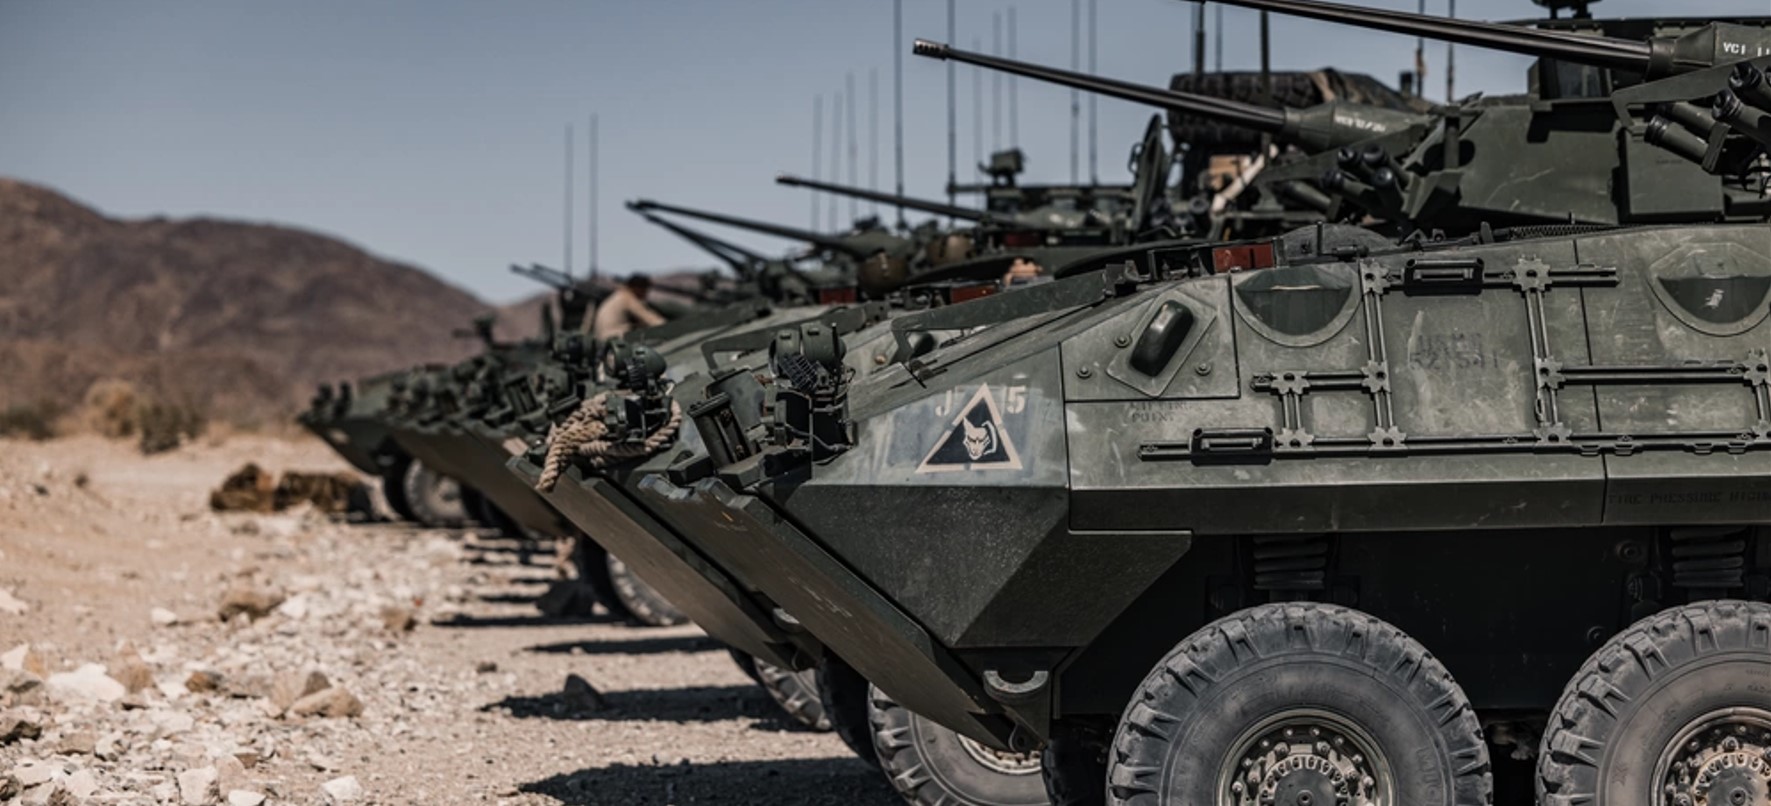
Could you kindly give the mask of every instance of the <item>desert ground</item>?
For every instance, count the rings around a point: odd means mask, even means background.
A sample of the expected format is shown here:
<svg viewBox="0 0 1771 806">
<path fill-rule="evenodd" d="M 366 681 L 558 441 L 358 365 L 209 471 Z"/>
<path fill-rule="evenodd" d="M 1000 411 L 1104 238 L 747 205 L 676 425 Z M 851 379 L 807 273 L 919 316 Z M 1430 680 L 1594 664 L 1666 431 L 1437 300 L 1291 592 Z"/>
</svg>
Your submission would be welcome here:
<svg viewBox="0 0 1771 806">
<path fill-rule="evenodd" d="M 644 630 L 602 616 L 545 618 L 532 601 L 558 578 L 554 558 L 482 532 L 426 530 L 395 523 L 357 523 L 305 509 L 273 514 L 214 513 L 207 496 L 230 472 L 251 461 L 269 470 L 343 471 L 347 467 L 316 440 L 235 435 L 144 458 L 128 443 L 81 436 L 44 442 L 0 441 L 0 803 L 686 804 L 691 803 L 891 804 L 898 802 L 877 768 L 854 757 L 833 734 L 811 732 L 789 721 L 717 644 L 693 627 Z M 569 674 L 591 685 L 566 687 Z"/>
</svg>

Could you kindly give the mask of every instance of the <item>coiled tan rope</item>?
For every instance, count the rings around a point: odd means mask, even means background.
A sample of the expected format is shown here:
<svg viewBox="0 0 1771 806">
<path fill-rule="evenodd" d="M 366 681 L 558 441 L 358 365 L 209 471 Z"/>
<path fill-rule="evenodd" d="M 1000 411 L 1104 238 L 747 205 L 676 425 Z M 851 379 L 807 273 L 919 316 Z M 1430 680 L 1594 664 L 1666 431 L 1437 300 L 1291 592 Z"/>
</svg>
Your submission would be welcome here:
<svg viewBox="0 0 1771 806">
<path fill-rule="evenodd" d="M 550 431 L 546 456 L 535 488 L 541 492 L 550 492 L 572 458 L 587 457 L 594 468 L 649 455 L 660 450 L 673 441 L 681 426 L 682 416 L 679 404 L 672 398 L 669 419 L 641 442 L 614 441 L 606 439 L 608 427 L 605 421 L 609 392 L 604 392 L 587 400 L 561 423 L 556 423 Z"/>
</svg>

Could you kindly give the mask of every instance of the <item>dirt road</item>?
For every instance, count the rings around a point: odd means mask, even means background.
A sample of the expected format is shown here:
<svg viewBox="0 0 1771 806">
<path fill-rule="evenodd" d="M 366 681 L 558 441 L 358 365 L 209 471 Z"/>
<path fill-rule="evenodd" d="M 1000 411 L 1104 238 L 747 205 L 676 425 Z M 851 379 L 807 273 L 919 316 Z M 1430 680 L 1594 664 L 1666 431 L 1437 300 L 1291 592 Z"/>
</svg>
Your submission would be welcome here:
<svg viewBox="0 0 1771 806">
<path fill-rule="evenodd" d="M 531 603 L 555 577 L 551 556 L 527 556 L 492 536 L 339 522 L 311 512 L 268 515 L 210 513 L 206 495 L 228 473 L 251 460 L 270 470 L 343 470 L 319 442 L 235 436 L 144 459 L 130 445 L 83 437 L 42 443 L 0 441 L 0 652 L 0 752 L 0 802 L 15 788 L 18 802 L 168 803 L 606 804 L 771 803 L 885 806 L 899 802 L 875 767 L 854 757 L 834 735 L 811 732 L 789 722 L 718 646 L 694 628 L 640 629 L 597 618 L 544 619 Z M 567 674 L 578 674 L 603 696 L 565 693 Z"/>
</svg>

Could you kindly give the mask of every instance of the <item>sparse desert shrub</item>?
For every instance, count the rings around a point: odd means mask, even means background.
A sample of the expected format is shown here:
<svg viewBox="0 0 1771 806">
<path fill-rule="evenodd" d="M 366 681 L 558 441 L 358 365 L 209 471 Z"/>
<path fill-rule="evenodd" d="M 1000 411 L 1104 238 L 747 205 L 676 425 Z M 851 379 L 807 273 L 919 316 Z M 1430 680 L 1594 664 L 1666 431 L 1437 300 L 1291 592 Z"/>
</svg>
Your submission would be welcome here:
<svg viewBox="0 0 1771 806">
<path fill-rule="evenodd" d="M 76 419 L 79 429 L 111 438 L 125 438 L 134 436 L 139 432 L 140 396 L 133 385 L 126 381 L 114 379 L 105 379 L 94 382 L 87 390 Z"/>
<path fill-rule="evenodd" d="M 130 382 L 117 379 L 103 379 L 93 383 L 87 390 L 77 412 L 67 420 L 75 430 L 117 439 L 136 438 L 141 452 L 151 455 L 171 450 L 204 434 L 208 424 L 208 418 L 202 410 L 186 403 L 170 402 L 140 391 Z"/>
<path fill-rule="evenodd" d="M 0 412 L 0 437 L 21 437 L 37 441 L 48 440 L 57 434 L 55 423 L 63 414 L 61 407 L 46 401 L 41 401 L 33 404 L 15 405 Z"/>
<path fill-rule="evenodd" d="M 172 450 L 202 434 L 206 426 L 207 418 L 193 407 L 181 404 L 153 402 L 138 406 L 137 419 L 140 435 L 139 446 L 142 454 L 151 455 Z"/>
</svg>

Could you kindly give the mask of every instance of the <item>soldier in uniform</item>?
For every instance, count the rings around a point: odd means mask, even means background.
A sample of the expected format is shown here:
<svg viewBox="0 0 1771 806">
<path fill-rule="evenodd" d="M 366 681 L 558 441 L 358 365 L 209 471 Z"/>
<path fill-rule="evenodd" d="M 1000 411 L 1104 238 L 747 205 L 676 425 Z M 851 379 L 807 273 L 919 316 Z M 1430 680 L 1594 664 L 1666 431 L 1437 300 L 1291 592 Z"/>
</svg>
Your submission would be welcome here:
<svg viewBox="0 0 1771 806">
<path fill-rule="evenodd" d="M 645 299 L 651 286 L 651 279 L 645 275 L 636 273 L 630 276 L 608 297 L 598 306 L 591 321 L 593 337 L 600 342 L 622 335 L 633 329 L 655 326 L 664 322 L 665 318 L 645 303 Z"/>
</svg>

